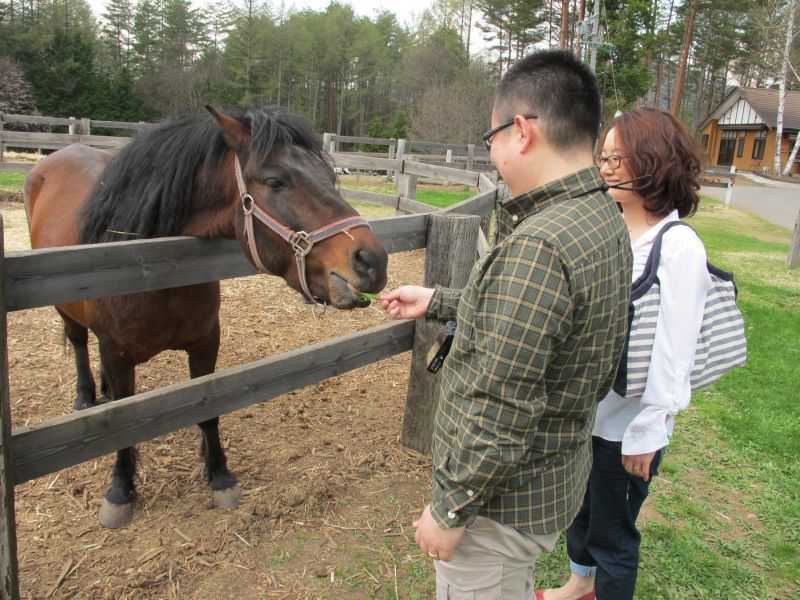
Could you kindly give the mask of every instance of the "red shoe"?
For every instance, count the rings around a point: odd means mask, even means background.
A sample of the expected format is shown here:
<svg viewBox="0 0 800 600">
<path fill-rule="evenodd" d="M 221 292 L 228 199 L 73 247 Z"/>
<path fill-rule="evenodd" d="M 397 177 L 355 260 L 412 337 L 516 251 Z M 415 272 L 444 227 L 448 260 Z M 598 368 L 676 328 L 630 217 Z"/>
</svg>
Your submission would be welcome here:
<svg viewBox="0 0 800 600">
<path fill-rule="evenodd" d="M 594 590 L 593 590 L 578 599 L 579 600 L 595 600 L 595 594 Z M 544 590 L 540 589 L 536 589 L 535 594 L 536 600 L 544 600 Z"/>
</svg>

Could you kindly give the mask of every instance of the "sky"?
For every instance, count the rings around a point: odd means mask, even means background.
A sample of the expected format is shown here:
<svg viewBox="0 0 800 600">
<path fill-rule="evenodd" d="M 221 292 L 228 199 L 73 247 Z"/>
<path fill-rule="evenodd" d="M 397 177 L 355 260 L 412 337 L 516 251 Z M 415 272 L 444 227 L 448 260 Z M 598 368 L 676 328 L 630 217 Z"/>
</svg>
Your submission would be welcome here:
<svg viewBox="0 0 800 600">
<path fill-rule="evenodd" d="M 408 26 L 415 22 L 415 19 L 421 15 L 423 11 L 431 6 L 433 0 L 391 0 L 339 0 L 343 4 L 350 4 L 357 15 L 362 16 L 373 17 L 379 10 L 386 9 L 395 14 L 399 23 Z M 292 6 L 297 10 L 308 8 L 317 11 L 323 11 L 329 4 L 331 0 L 285 0 L 285 6 L 287 10 Z M 105 0 L 88 0 L 93 12 L 99 16 L 105 11 Z M 203 0 L 192 0 L 193 5 L 197 7 L 204 4 Z M 279 4 L 280 0 L 270 0 L 269 4 L 274 7 Z"/>
</svg>

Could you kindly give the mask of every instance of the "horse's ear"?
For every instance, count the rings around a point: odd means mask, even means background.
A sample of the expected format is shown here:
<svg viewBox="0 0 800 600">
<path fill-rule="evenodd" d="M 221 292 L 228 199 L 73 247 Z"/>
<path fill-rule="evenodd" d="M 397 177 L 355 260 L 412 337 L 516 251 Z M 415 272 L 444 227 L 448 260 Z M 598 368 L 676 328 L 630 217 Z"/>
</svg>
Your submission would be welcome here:
<svg viewBox="0 0 800 600">
<path fill-rule="evenodd" d="M 216 121 L 226 143 L 233 149 L 237 151 L 243 150 L 248 146 L 251 135 L 250 129 L 238 120 L 218 112 L 209 105 L 204 106 Z"/>
</svg>

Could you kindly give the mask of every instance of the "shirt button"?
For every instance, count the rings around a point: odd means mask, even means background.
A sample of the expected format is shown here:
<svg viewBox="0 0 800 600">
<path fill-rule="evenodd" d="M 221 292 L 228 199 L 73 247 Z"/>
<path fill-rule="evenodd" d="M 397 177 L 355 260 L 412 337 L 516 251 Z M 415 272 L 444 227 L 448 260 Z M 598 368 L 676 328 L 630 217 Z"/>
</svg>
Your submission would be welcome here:
<svg viewBox="0 0 800 600">
<path fill-rule="evenodd" d="M 517 222 L 519 218 L 518 215 L 512 215 L 511 218 L 512 222 Z"/>
<path fill-rule="evenodd" d="M 472 490 L 467 490 L 467 492 L 466 492 L 468 497 L 473 497 L 474 493 Z"/>
<path fill-rule="evenodd" d="M 450 519 L 454 519 L 456 518 L 456 514 L 454 512 L 450 511 L 447 513 L 447 517 Z"/>
</svg>

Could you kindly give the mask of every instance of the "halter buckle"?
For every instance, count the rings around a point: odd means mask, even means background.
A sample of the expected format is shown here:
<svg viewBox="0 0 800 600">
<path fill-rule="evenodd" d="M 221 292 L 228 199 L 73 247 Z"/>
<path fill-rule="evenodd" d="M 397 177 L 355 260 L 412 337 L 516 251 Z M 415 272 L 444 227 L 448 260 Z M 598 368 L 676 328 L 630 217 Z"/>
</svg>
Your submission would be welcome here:
<svg viewBox="0 0 800 600">
<path fill-rule="evenodd" d="M 313 247 L 313 243 L 309 238 L 308 234 L 304 231 L 300 231 L 292 235 L 289 241 L 297 256 L 305 257 L 310 252 Z"/>
<path fill-rule="evenodd" d="M 250 215 L 253 213 L 253 209 L 255 204 L 253 197 L 248 193 L 244 193 L 241 195 L 241 199 L 243 210 L 245 215 Z"/>
</svg>

